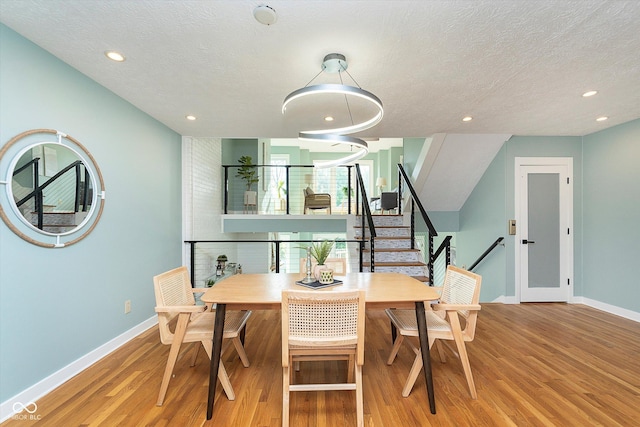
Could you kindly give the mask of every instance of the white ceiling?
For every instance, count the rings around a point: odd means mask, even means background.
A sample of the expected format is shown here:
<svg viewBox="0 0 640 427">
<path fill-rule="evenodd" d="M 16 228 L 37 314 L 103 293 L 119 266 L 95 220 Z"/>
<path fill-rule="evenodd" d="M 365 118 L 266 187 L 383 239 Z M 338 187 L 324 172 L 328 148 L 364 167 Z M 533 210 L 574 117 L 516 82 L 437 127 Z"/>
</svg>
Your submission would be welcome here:
<svg viewBox="0 0 640 427">
<path fill-rule="evenodd" d="M 359 136 L 378 138 L 428 137 L 434 134 L 584 135 L 640 117 L 640 1 L 550 0 L 528 1 L 481 0 L 469 1 L 196 1 L 0 0 L 0 21 L 182 135 L 249 138 L 295 138 L 307 125 L 305 117 L 281 115 L 283 97 L 314 79 L 326 54 L 336 52 L 347 56 L 348 70 L 360 86 L 380 97 L 385 107 L 383 122 Z M 266 3 L 277 11 L 277 23 L 268 27 L 255 21 L 252 9 Z M 103 55 L 106 50 L 118 50 L 128 58 L 122 63 L 111 62 Z M 594 88 L 599 94 L 585 99 L 580 94 Z M 465 114 L 475 117 L 470 123 L 460 121 Z M 603 123 L 594 120 L 603 114 L 610 118 Z M 184 119 L 189 113 L 198 117 L 194 122 Z"/>
</svg>

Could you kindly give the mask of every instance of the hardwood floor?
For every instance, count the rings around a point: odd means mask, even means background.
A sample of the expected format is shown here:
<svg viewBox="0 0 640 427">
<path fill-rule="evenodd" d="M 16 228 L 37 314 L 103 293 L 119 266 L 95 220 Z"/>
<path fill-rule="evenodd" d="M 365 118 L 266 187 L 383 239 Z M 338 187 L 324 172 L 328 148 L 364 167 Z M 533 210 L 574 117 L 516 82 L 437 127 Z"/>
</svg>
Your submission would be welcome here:
<svg viewBox="0 0 640 427">
<path fill-rule="evenodd" d="M 392 366 L 384 364 L 391 346 L 388 320 L 382 311 L 367 312 L 366 359 L 364 367 L 364 399 L 365 425 L 370 426 L 584 426 L 636 426 L 640 417 L 640 324 L 581 305 L 551 304 L 526 304 L 518 305 L 482 304 L 475 340 L 467 345 L 478 393 L 478 400 L 471 400 L 459 360 L 452 356 L 441 364 L 436 351 L 432 352 L 437 415 L 430 415 L 423 374 L 418 380 L 410 396 L 402 399 L 401 390 L 414 357 L 406 345 Z M 1 426 L 230 426 L 280 426 L 282 396 L 279 327 L 279 311 L 256 311 L 249 321 L 245 345 L 252 365 L 245 369 L 232 351 L 223 358 L 236 394 L 236 401 L 228 401 L 218 386 L 213 420 L 206 422 L 208 360 L 203 350 L 195 367 L 189 367 L 189 356 L 179 359 L 163 407 L 156 407 L 155 403 L 169 348 L 160 344 L 156 327 L 151 329 L 38 401 L 37 420 L 8 420 Z M 291 397 L 291 426 L 355 426 L 355 393 L 347 391 L 294 393 Z M 344 362 L 320 363 L 310 362 L 300 370 L 303 382 L 345 374 Z"/>
</svg>

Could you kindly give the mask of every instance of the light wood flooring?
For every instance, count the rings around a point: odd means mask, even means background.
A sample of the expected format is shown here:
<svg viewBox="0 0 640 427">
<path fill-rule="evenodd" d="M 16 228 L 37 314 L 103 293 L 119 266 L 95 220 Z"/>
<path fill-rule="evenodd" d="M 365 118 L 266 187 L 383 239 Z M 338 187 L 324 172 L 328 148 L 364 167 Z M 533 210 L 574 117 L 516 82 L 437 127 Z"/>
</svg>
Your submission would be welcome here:
<svg viewBox="0 0 640 427">
<path fill-rule="evenodd" d="M 470 399 L 463 372 L 457 359 L 449 357 L 446 363 L 440 363 L 436 350 L 432 354 L 437 414 L 430 414 L 422 373 L 408 399 L 401 397 L 401 390 L 414 356 L 406 345 L 392 366 L 384 364 L 391 345 L 388 320 L 382 311 L 368 311 L 366 329 L 366 359 L 364 367 L 364 409 L 366 426 L 631 426 L 640 424 L 640 324 L 581 305 L 551 304 L 526 304 L 518 305 L 482 304 L 475 341 L 467 345 L 478 393 L 478 400 Z M 228 401 L 218 385 L 213 420 L 206 422 L 208 360 L 203 350 L 195 367 L 189 367 L 189 356 L 179 360 L 163 406 L 156 408 L 155 403 L 169 347 L 160 344 L 157 329 L 152 328 L 38 401 L 37 420 L 8 420 L 1 426 L 202 426 L 228 427 L 281 425 L 281 372 L 279 326 L 280 316 L 278 311 L 255 311 L 248 324 L 245 346 L 252 365 L 245 369 L 232 351 L 226 354 L 224 360 L 237 396 L 236 401 Z M 293 393 L 291 400 L 291 426 L 355 426 L 355 398 L 352 391 Z M 309 362 L 300 373 L 304 381 L 345 375 L 344 362 L 317 363 Z"/>
</svg>

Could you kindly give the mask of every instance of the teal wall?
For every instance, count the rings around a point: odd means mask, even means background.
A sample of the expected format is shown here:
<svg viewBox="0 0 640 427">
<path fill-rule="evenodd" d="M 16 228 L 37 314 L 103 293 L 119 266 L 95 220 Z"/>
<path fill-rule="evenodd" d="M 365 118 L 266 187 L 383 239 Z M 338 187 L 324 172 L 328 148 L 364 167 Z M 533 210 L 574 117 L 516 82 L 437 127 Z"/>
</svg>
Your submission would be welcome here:
<svg viewBox="0 0 640 427">
<path fill-rule="evenodd" d="M 640 119 L 584 137 L 584 170 L 583 225 L 584 243 L 582 252 L 583 266 L 583 295 L 588 298 L 634 311 L 640 313 L 640 284 L 634 269 L 640 258 L 640 146 Z"/>
<path fill-rule="evenodd" d="M 500 150 L 460 211 L 460 230 L 457 234 L 457 264 L 469 266 L 498 236 L 505 236 L 505 247 L 499 247 L 475 269 L 484 276 L 481 300 L 490 301 L 502 295 L 515 296 L 514 237 L 507 234 L 507 221 L 514 218 L 514 169 L 515 157 L 573 157 L 574 265 L 574 295 L 640 313 L 640 289 L 630 267 L 640 257 L 637 242 L 640 237 L 640 169 L 637 164 L 640 159 L 640 119 L 583 137 L 514 136 Z"/>
<path fill-rule="evenodd" d="M 6 27 L 0 24 L 0 140 L 2 145 L 18 134 L 31 129 L 48 128 L 63 131 L 80 141 L 94 157 L 104 177 L 106 197 L 102 218 L 89 236 L 75 245 L 59 249 L 47 249 L 32 245 L 20 239 L 0 220 L 0 402 L 3 402 L 154 315 L 154 300 L 152 276 L 181 264 L 181 137 L 112 93 Z M 132 312 L 124 315 L 124 300 L 132 300 Z"/>
</svg>

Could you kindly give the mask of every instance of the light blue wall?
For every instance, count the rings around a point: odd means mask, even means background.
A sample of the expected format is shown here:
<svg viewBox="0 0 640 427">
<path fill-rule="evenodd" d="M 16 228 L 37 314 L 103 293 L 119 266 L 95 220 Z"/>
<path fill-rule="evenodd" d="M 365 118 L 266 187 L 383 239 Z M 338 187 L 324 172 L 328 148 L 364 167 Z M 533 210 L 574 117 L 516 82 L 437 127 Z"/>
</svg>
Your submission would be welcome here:
<svg viewBox="0 0 640 427">
<path fill-rule="evenodd" d="M 460 231 L 457 235 L 457 263 L 469 265 L 499 236 L 505 236 L 505 248 L 499 247 L 475 269 L 484 276 L 481 300 L 490 301 L 502 295 L 515 296 L 514 237 L 507 234 L 507 220 L 514 218 L 514 157 L 573 157 L 574 263 L 574 295 L 634 311 L 640 313 L 640 289 L 630 267 L 640 258 L 637 242 L 640 238 L 640 172 L 640 119 L 583 137 L 514 137 L 505 143 L 460 211 Z"/>
<path fill-rule="evenodd" d="M 582 252 L 583 262 L 583 295 L 588 298 L 634 311 L 640 313 L 640 285 L 636 270 L 640 258 L 640 119 L 584 137 L 584 219 L 583 224 L 584 244 Z"/>
<path fill-rule="evenodd" d="M 2 146 L 15 135 L 30 129 L 49 128 L 63 131 L 80 141 L 94 157 L 104 176 L 106 197 L 103 215 L 93 232 L 77 244 L 61 249 L 45 249 L 28 243 L 11 232 L 4 222 L 0 222 L 0 401 L 3 402 L 154 315 L 153 275 L 181 264 L 181 137 L 101 86 L 0 24 L 0 138 Z M 124 314 L 124 300 L 132 300 L 132 313 Z M 102 53 L 96 50 L 96 61 L 104 60 Z"/>
<path fill-rule="evenodd" d="M 500 236 L 506 236 L 505 217 L 506 206 L 505 183 L 505 160 L 506 146 L 503 146 L 496 156 L 468 199 L 461 210 L 459 215 L 460 229 L 456 237 L 456 265 L 468 267 Z M 483 276 L 481 292 L 481 301 L 491 301 L 505 294 L 506 284 L 506 247 L 499 246 L 480 264 L 473 270 Z"/>
</svg>

